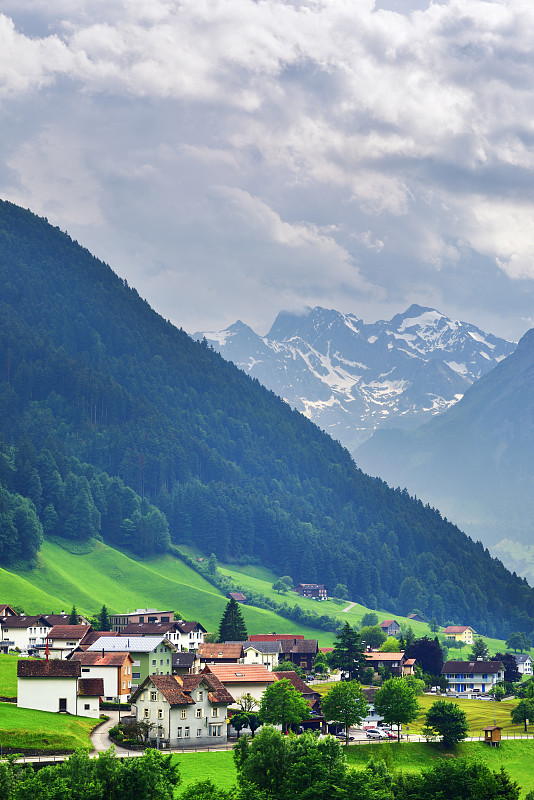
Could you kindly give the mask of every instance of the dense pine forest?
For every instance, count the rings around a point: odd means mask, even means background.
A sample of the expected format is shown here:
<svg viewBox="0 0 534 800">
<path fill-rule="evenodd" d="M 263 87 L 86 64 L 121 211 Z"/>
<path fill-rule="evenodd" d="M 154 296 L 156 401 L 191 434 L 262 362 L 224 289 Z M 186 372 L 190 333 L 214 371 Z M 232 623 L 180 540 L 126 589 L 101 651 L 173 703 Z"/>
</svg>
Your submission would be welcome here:
<svg viewBox="0 0 534 800">
<path fill-rule="evenodd" d="M 468 624 L 489 635 L 534 630 L 534 591 L 433 509 L 358 470 L 347 451 L 272 393 L 153 311 L 143 299 L 108 267 L 47 221 L 4 201 L 0 205 L 0 565 L 11 566 L 34 561 L 43 536 L 62 536 L 81 543 L 97 535 L 115 546 L 143 556 L 167 550 L 170 543 L 193 544 L 223 560 L 261 563 L 295 580 L 347 585 L 351 598 L 376 608 L 396 606 L 403 614 L 416 608 L 440 621 Z"/>
</svg>

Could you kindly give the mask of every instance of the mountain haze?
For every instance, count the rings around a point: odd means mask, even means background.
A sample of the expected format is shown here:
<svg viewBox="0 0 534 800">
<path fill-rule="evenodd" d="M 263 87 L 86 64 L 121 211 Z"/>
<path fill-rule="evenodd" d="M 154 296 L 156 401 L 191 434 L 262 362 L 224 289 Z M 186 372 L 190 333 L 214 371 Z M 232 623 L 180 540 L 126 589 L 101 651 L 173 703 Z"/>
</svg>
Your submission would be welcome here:
<svg viewBox="0 0 534 800">
<path fill-rule="evenodd" d="M 46 221 L 9 203 L 1 202 L 0 215 L 0 566 L 34 562 L 43 536 L 68 538 L 79 549 L 94 536 L 141 559 L 169 551 L 170 543 L 191 544 L 226 561 L 263 564 L 295 580 L 346 585 L 351 598 L 377 608 L 397 607 L 402 614 L 417 608 L 441 622 L 465 620 L 488 635 L 534 630 L 534 591 L 434 510 L 358 470 L 348 452 L 298 412 L 208 347 L 193 340 L 161 317 L 107 266 Z"/>
<path fill-rule="evenodd" d="M 317 307 L 301 315 L 283 312 L 278 315 L 270 331 L 262 338 L 241 321 L 220 332 L 196 332 L 193 338 L 205 338 L 213 348 L 307 416 L 352 452 L 377 429 L 390 426 L 413 427 L 448 408 L 459 400 L 470 385 L 513 351 L 514 344 L 482 331 L 474 325 L 450 319 L 434 309 L 413 305 L 403 313 L 395 315 L 391 320 L 367 324 L 353 315 Z"/>
<path fill-rule="evenodd" d="M 530 330 L 521 339 L 514 353 L 474 384 L 459 403 L 437 418 L 413 431 L 379 431 L 358 449 L 356 456 L 359 465 L 368 472 L 382 477 L 392 485 L 405 486 L 424 500 L 436 505 L 448 516 L 490 547 L 506 539 L 530 546 L 534 545 L 534 364 L 534 330 Z M 515 567 L 524 573 L 520 561 Z"/>
</svg>

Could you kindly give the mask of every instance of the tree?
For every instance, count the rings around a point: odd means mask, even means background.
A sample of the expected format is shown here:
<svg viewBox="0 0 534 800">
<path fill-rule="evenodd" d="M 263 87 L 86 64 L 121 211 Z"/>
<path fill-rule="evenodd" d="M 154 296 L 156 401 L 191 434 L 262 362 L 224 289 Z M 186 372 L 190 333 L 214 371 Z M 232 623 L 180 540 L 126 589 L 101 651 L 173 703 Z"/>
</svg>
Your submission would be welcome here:
<svg viewBox="0 0 534 800">
<path fill-rule="evenodd" d="M 346 744 L 348 745 L 349 728 L 353 725 L 359 725 L 368 712 L 369 706 L 360 684 L 355 681 L 337 682 L 323 697 L 321 701 L 321 708 L 326 721 L 342 723 L 345 729 Z"/>
<path fill-rule="evenodd" d="M 430 708 L 426 715 L 426 725 L 434 730 L 441 736 L 442 742 L 447 748 L 463 740 L 467 735 L 469 728 L 465 712 L 456 704 L 446 700 L 437 700 Z"/>
<path fill-rule="evenodd" d="M 382 686 L 375 695 L 374 702 L 375 711 L 382 717 L 386 723 L 398 725 L 398 739 L 400 742 L 400 725 L 409 723 L 417 717 L 419 709 L 414 690 L 401 678 L 392 678 L 385 681 Z"/>
<path fill-rule="evenodd" d="M 215 554 L 213 553 L 212 552 L 208 560 L 207 567 L 208 573 L 213 576 L 216 575 L 217 571 L 217 559 Z"/>
<path fill-rule="evenodd" d="M 246 627 L 239 604 L 232 597 L 227 604 L 219 625 L 219 642 L 232 641 L 243 641 L 247 639 L 247 631 Z"/>
<path fill-rule="evenodd" d="M 524 632 L 516 632 L 511 634 L 509 638 L 506 641 L 506 647 L 514 650 L 514 652 L 526 650 L 530 650 L 531 644 L 527 636 Z"/>
<path fill-rule="evenodd" d="M 379 649 L 381 652 L 385 652 L 392 653 L 401 651 L 401 646 L 398 640 L 394 637 L 387 637 Z"/>
<path fill-rule="evenodd" d="M 297 724 L 310 717 L 310 706 L 301 694 L 294 687 L 288 679 L 284 678 L 271 683 L 265 690 L 261 700 L 259 714 L 263 723 L 280 724 L 284 733 L 288 725 Z"/>
<path fill-rule="evenodd" d="M 344 600 L 348 600 L 348 590 L 346 585 L 338 583 L 335 587 L 333 591 L 333 596 L 340 599 Z"/>
<path fill-rule="evenodd" d="M 287 593 L 288 589 L 287 584 L 280 578 L 279 577 L 272 585 L 272 589 L 280 594 L 281 593 Z"/>
<path fill-rule="evenodd" d="M 330 656 L 330 663 L 332 667 L 348 673 L 349 680 L 357 679 L 363 674 L 368 665 L 365 657 L 364 650 L 360 635 L 354 630 L 348 622 L 345 622 L 334 643 L 334 648 Z"/>
<path fill-rule="evenodd" d="M 304 680 L 307 676 L 301 667 L 288 660 L 283 660 L 273 667 L 272 670 L 274 672 L 282 672 L 293 671 L 297 673 L 298 676 Z"/>
<path fill-rule="evenodd" d="M 250 693 L 245 693 L 236 699 L 241 711 L 247 713 L 251 712 L 254 709 L 258 707 L 259 703 Z"/>
<path fill-rule="evenodd" d="M 464 758 L 455 758 L 451 759 L 440 759 L 429 769 L 415 775 L 404 776 L 396 783 L 395 800 L 430 800 L 446 798 L 450 800 L 518 800 L 520 790 L 518 785 L 511 781 L 504 769 L 494 772 L 481 762 Z"/>
<path fill-rule="evenodd" d="M 379 625 L 372 626 L 364 626 L 360 632 L 360 637 L 363 644 L 372 648 L 378 648 L 387 640 L 387 636 Z"/>
<path fill-rule="evenodd" d="M 516 683 L 521 681 L 521 674 L 519 671 L 515 657 L 510 653 L 498 653 L 495 654 L 494 660 L 498 660 L 502 661 L 504 668 L 504 679 L 505 683 Z"/>
<path fill-rule="evenodd" d="M 439 629 L 439 625 L 435 617 L 433 616 L 430 621 L 429 625 L 432 632 L 436 634 Z"/>
<path fill-rule="evenodd" d="M 243 728 L 248 727 L 249 723 L 249 717 L 247 713 L 243 712 L 239 712 L 231 715 L 231 724 L 233 728 L 237 731 L 237 737 L 239 740 L 240 733 Z"/>
<path fill-rule="evenodd" d="M 362 626 L 368 626 L 372 627 L 378 625 L 379 620 L 378 615 L 374 612 L 368 612 L 363 615 L 361 622 Z"/>
<path fill-rule="evenodd" d="M 482 660 L 487 660 L 490 654 L 487 646 L 484 640 L 480 637 L 473 640 L 472 651 L 468 655 L 468 660 L 477 660 L 478 658 L 482 658 Z"/>
<path fill-rule="evenodd" d="M 527 726 L 529 721 L 534 721 L 534 699 L 523 699 L 511 710 L 511 719 L 514 724 L 524 723 L 524 728 L 525 732 L 529 732 Z"/>
<path fill-rule="evenodd" d="M 77 611 L 75 605 L 73 605 L 70 613 L 68 625 L 78 625 L 79 623 Z"/>
<path fill-rule="evenodd" d="M 101 610 L 98 616 L 99 628 L 102 631 L 111 631 L 111 626 L 109 616 L 107 609 L 105 605 L 103 605 Z"/>
<path fill-rule="evenodd" d="M 415 658 L 417 662 L 425 673 L 429 673 L 433 675 L 441 675 L 441 671 L 444 662 L 442 649 L 437 638 L 432 640 L 425 636 L 415 640 L 411 646 L 407 649 L 406 654 L 408 658 Z"/>
</svg>

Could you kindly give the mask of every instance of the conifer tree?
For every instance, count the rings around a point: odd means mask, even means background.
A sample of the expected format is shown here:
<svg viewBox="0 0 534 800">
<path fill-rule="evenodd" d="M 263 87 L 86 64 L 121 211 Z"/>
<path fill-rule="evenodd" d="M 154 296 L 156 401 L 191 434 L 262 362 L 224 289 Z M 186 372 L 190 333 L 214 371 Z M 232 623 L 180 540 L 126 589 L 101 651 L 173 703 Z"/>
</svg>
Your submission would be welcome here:
<svg viewBox="0 0 534 800">
<path fill-rule="evenodd" d="M 105 605 L 103 605 L 99 615 L 98 615 L 100 630 L 105 631 L 111 631 L 111 626 L 109 616 L 107 609 Z"/>
<path fill-rule="evenodd" d="M 248 637 L 246 626 L 239 605 L 232 597 L 226 607 L 220 622 L 219 631 L 219 641 L 245 641 Z"/>
<path fill-rule="evenodd" d="M 79 623 L 77 611 L 75 605 L 73 605 L 72 608 L 69 618 L 69 623 L 67 624 L 74 625 L 78 625 Z"/>
</svg>

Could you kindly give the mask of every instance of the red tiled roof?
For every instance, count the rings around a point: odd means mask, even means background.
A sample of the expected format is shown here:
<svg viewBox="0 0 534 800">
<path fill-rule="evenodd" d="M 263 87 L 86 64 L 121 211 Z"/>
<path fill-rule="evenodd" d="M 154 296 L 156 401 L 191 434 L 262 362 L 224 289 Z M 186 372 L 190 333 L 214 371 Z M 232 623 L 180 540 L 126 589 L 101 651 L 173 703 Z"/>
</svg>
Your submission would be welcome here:
<svg viewBox="0 0 534 800">
<path fill-rule="evenodd" d="M 269 672 L 265 666 L 261 664 L 256 665 L 248 664 L 211 664 L 205 666 L 200 675 L 208 671 L 213 673 L 223 683 L 272 683 L 276 681 L 276 678 L 272 672 Z"/>
<path fill-rule="evenodd" d="M 19 660 L 17 663 L 17 677 L 48 678 L 46 677 L 55 678 L 59 677 L 72 678 L 78 678 L 81 674 L 81 664 L 77 661 L 70 661 L 55 659 L 47 660 Z"/>
<path fill-rule="evenodd" d="M 126 661 L 134 662 L 131 656 L 128 652 L 111 652 L 105 653 L 103 657 L 100 651 L 79 651 L 74 653 L 70 656 L 69 660 L 74 661 L 79 661 L 82 666 L 117 667 L 123 666 Z"/>
<path fill-rule="evenodd" d="M 188 675 L 181 677 L 183 684 L 184 691 L 190 692 L 193 691 L 203 682 L 207 685 L 210 703 L 231 703 L 235 700 L 215 674 L 208 672 L 203 672 L 202 674 L 194 675 Z"/>
<path fill-rule="evenodd" d="M 101 631 L 89 630 L 80 642 L 80 646 L 84 647 L 89 646 L 95 642 L 99 639 L 103 637 L 109 637 L 118 635 L 113 631 Z"/>
<path fill-rule="evenodd" d="M 104 683 L 102 678 L 80 678 L 78 681 L 78 695 L 88 697 L 100 697 L 104 695 Z"/>
<path fill-rule="evenodd" d="M 449 626 L 445 628 L 443 632 L 444 634 L 451 633 L 451 634 L 462 633 L 469 629 L 470 626 Z"/>
<path fill-rule="evenodd" d="M 404 656 L 404 652 L 396 652 L 392 653 L 386 652 L 375 652 L 371 653 L 365 653 L 366 659 L 370 661 L 403 661 Z"/>
<path fill-rule="evenodd" d="M 194 704 L 194 700 L 187 694 L 183 690 L 177 676 L 169 675 L 151 675 L 149 677 L 152 682 L 164 696 L 171 706 L 178 705 L 183 705 Z"/>
</svg>

